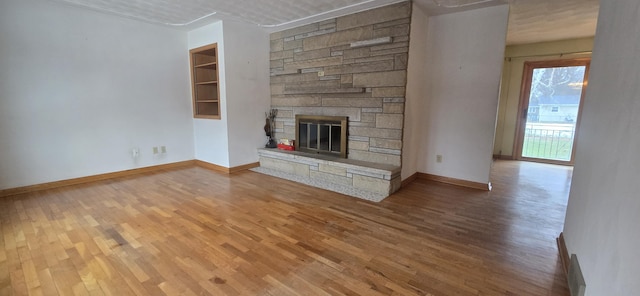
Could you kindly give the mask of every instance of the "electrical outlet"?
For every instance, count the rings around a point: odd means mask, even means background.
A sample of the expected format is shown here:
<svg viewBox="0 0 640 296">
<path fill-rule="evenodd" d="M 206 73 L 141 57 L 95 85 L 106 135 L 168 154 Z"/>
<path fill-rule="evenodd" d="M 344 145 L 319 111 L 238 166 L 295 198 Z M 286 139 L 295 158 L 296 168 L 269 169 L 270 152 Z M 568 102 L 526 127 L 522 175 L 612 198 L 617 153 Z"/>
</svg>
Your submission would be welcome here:
<svg viewBox="0 0 640 296">
<path fill-rule="evenodd" d="M 436 155 L 436 161 L 437 163 L 441 163 L 442 161 L 442 155 Z"/>
<path fill-rule="evenodd" d="M 133 148 L 131 151 L 131 153 L 133 158 L 137 158 L 139 155 L 139 149 L 137 148 Z"/>
<path fill-rule="evenodd" d="M 323 71 L 318 71 L 317 73 L 318 77 L 322 77 L 325 76 L 325 72 Z"/>
<path fill-rule="evenodd" d="M 158 154 L 159 152 L 158 147 L 153 147 L 153 154 Z"/>
<path fill-rule="evenodd" d="M 163 153 L 163 154 L 167 152 L 166 147 L 167 146 L 161 146 L 160 149 L 161 153 Z"/>
</svg>

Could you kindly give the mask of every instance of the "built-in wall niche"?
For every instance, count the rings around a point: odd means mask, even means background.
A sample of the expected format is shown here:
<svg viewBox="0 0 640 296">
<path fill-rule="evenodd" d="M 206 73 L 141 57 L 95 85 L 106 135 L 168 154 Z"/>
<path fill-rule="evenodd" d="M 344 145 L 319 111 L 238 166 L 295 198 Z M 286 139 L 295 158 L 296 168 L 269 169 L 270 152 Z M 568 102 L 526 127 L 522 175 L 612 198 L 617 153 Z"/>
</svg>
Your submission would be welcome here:
<svg viewBox="0 0 640 296">
<path fill-rule="evenodd" d="M 296 140 L 295 142 L 296 150 L 309 153 L 330 155 L 345 158 L 347 157 L 347 126 L 348 118 L 337 116 L 324 116 L 296 115 Z"/>
<path fill-rule="evenodd" d="M 212 44 L 190 50 L 191 74 L 193 103 L 194 117 L 199 118 L 220 119 L 220 107 L 218 77 L 218 66 L 217 43 Z"/>
</svg>

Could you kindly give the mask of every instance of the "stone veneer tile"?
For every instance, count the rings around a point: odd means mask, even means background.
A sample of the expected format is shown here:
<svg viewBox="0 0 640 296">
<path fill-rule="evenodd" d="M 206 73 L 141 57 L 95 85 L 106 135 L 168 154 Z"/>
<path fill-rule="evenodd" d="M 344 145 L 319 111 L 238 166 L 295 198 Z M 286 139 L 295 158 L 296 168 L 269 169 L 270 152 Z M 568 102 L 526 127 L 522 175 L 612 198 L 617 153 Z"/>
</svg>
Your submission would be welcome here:
<svg viewBox="0 0 640 296">
<path fill-rule="evenodd" d="M 350 159 L 377 163 L 393 165 L 400 165 L 401 159 L 399 155 L 395 155 L 365 151 L 353 150 L 355 151 L 350 151 L 349 156 Z"/>
<path fill-rule="evenodd" d="M 331 107 L 361 107 L 378 108 L 383 106 L 381 99 L 377 98 L 322 98 L 322 106 Z"/>
<path fill-rule="evenodd" d="M 386 103 L 403 103 L 405 102 L 405 98 L 404 97 L 401 97 L 397 98 L 383 98 L 383 102 Z"/>
<path fill-rule="evenodd" d="M 409 44 L 409 42 L 393 42 L 393 43 L 375 46 L 371 47 L 371 51 L 377 51 L 390 49 L 399 48 L 408 48 Z"/>
<path fill-rule="evenodd" d="M 322 49 L 300 52 L 294 54 L 294 60 L 298 61 L 302 61 L 306 60 L 323 58 L 331 56 L 331 52 L 329 48 L 324 48 Z"/>
<path fill-rule="evenodd" d="M 382 113 L 383 111 L 383 109 L 381 108 L 364 108 L 363 107 L 362 112 L 367 113 Z"/>
<path fill-rule="evenodd" d="M 278 51 L 282 51 L 283 49 L 283 39 L 278 39 L 276 40 L 271 40 L 270 43 L 270 51 L 273 52 Z"/>
<path fill-rule="evenodd" d="M 290 37 L 301 34 L 316 31 L 320 28 L 318 23 L 314 23 L 312 24 L 306 25 L 286 30 L 283 31 L 279 33 L 281 33 L 281 37 L 279 38 L 285 38 Z"/>
<path fill-rule="evenodd" d="M 293 83 L 285 84 L 285 86 L 284 90 L 288 91 L 299 90 L 311 89 L 320 88 L 326 88 L 330 89 L 334 88 L 338 88 L 340 85 L 339 81 L 324 81 L 316 80 L 314 81 L 308 81 Z"/>
<path fill-rule="evenodd" d="M 402 148 L 402 141 L 398 140 L 394 140 L 377 138 L 371 138 L 369 143 L 371 147 L 385 148 L 388 149 L 396 149 L 398 150 Z"/>
<path fill-rule="evenodd" d="M 283 68 L 284 66 L 284 61 L 281 59 L 277 60 L 271 60 L 270 63 L 270 68 Z"/>
<path fill-rule="evenodd" d="M 402 129 L 403 125 L 403 118 L 404 120 L 403 114 L 377 114 L 376 117 L 376 127 L 378 128 L 401 129 Z"/>
<path fill-rule="evenodd" d="M 404 103 L 384 103 L 383 106 L 383 113 L 388 114 L 403 114 L 404 112 Z"/>
<path fill-rule="evenodd" d="M 368 151 L 369 149 L 369 142 L 361 141 L 349 141 L 348 144 L 349 149 L 358 150 Z"/>
<path fill-rule="evenodd" d="M 385 176 L 389 176 L 390 175 L 381 173 L 377 172 L 373 172 L 365 169 L 356 169 L 352 168 L 347 170 L 347 174 L 350 174 L 352 178 L 355 174 L 356 175 L 366 176 L 378 179 L 384 179 Z"/>
<path fill-rule="evenodd" d="M 353 79 L 353 75 L 351 74 L 344 74 L 342 75 L 341 76 L 341 84 L 347 84 L 351 86 L 352 86 Z"/>
<path fill-rule="evenodd" d="M 310 176 L 309 165 L 301 164 L 288 161 L 284 160 L 269 158 L 261 158 L 260 163 L 262 167 L 273 169 L 300 176 Z"/>
<path fill-rule="evenodd" d="M 336 57 L 330 57 L 311 60 L 303 61 L 297 61 L 289 63 L 285 63 L 285 70 L 288 70 L 319 67 L 323 67 L 342 64 L 342 57 L 338 56 Z"/>
<path fill-rule="evenodd" d="M 401 150 L 380 148 L 372 147 L 370 147 L 369 151 L 372 152 L 389 154 L 396 155 L 401 155 Z"/>
<path fill-rule="evenodd" d="M 390 184 L 380 181 L 380 179 L 366 176 L 357 175 L 353 175 L 353 185 L 355 188 L 368 190 L 380 192 L 389 192 L 390 188 Z"/>
<path fill-rule="evenodd" d="M 369 10 L 337 18 L 336 22 L 338 30 L 342 30 L 369 25 L 386 22 L 398 19 L 409 18 L 411 15 L 411 2 L 407 1 L 399 4 L 391 5 L 376 9 Z"/>
<path fill-rule="evenodd" d="M 404 97 L 405 93 L 405 87 L 403 86 L 401 87 L 384 87 L 374 88 L 372 94 L 373 97 Z"/>
<path fill-rule="evenodd" d="M 361 122 L 367 122 L 374 123 L 375 126 L 375 113 L 367 113 L 363 112 L 361 115 Z"/>
<path fill-rule="evenodd" d="M 366 63 L 355 63 L 342 66 L 346 68 L 349 73 L 353 73 L 378 72 L 392 71 L 394 68 L 394 60 L 383 60 L 381 61 L 377 61 Z"/>
<path fill-rule="evenodd" d="M 326 34 L 332 33 L 336 31 L 335 27 L 330 27 L 332 28 L 326 28 L 320 29 L 317 31 L 306 33 L 300 34 L 295 36 L 295 40 L 298 40 L 310 37 Z"/>
<path fill-rule="evenodd" d="M 287 97 L 273 97 L 272 95 L 271 103 L 273 107 L 280 106 L 286 107 L 297 106 L 321 106 L 322 102 L 321 97 L 317 96 L 309 96 Z"/>
<path fill-rule="evenodd" d="M 321 81 L 332 80 L 340 80 L 341 78 L 341 76 L 339 75 L 326 75 L 324 76 L 323 76 L 319 78 Z"/>
<path fill-rule="evenodd" d="M 311 50 L 340 45 L 345 45 L 355 41 L 360 41 L 370 39 L 372 39 L 373 29 L 372 25 L 366 27 L 360 27 L 348 30 L 340 31 L 334 33 L 316 36 L 304 39 L 303 40 L 303 48 L 306 52 L 306 50 Z"/>
<path fill-rule="evenodd" d="M 294 107 L 294 114 L 314 115 L 331 116 L 345 116 L 349 117 L 349 120 L 360 121 L 361 115 L 361 110 L 358 108 L 353 108 L 331 107 Z"/>
<path fill-rule="evenodd" d="M 352 59 L 356 58 L 369 57 L 371 52 L 371 51 L 370 47 L 363 47 L 361 48 L 357 48 L 353 49 L 343 50 L 343 55 L 344 59 Z"/>
<path fill-rule="evenodd" d="M 355 127 L 371 127 L 375 128 L 375 123 L 371 122 L 350 122 L 349 125 Z M 350 146 L 349 149 L 351 149 Z"/>
<path fill-rule="evenodd" d="M 353 83 L 354 87 L 375 87 L 398 86 L 406 86 L 406 71 L 390 71 L 388 72 L 359 73 L 353 75 Z"/>
<path fill-rule="evenodd" d="M 406 24 L 410 24 L 411 20 L 411 18 L 407 17 L 408 18 L 399 19 L 391 21 L 380 23 L 374 24 L 374 29 L 378 29 L 383 28 L 390 27 L 398 25 Z"/>
<path fill-rule="evenodd" d="M 270 60 L 284 59 L 287 58 L 293 58 L 294 54 L 293 50 L 285 50 L 283 51 L 271 52 L 270 55 Z"/>
<path fill-rule="evenodd" d="M 379 56 L 393 55 L 395 61 L 395 56 L 398 54 L 408 53 L 408 47 L 401 47 L 399 48 L 395 48 L 383 50 L 373 51 L 372 50 L 371 55 L 372 57 Z"/>
<path fill-rule="evenodd" d="M 271 95 L 282 95 L 284 92 L 284 84 L 272 84 L 270 90 L 271 88 Z"/>
<path fill-rule="evenodd" d="M 283 45 L 283 50 L 291 50 L 299 48 L 302 48 L 303 44 L 302 40 L 292 40 L 290 41 L 285 41 Z"/>
<path fill-rule="evenodd" d="M 284 83 L 291 83 L 308 81 L 312 81 L 317 80 L 317 73 L 302 73 L 304 74 L 290 75 L 284 75 L 271 77 L 271 84 Z"/>
<path fill-rule="evenodd" d="M 335 31 L 336 27 L 335 21 L 334 23 L 324 24 L 319 25 L 319 29 L 322 30 L 334 29 L 332 30 Z"/>
<path fill-rule="evenodd" d="M 394 65 L 394 69 L 397 70 L 402 70 L 407 69 L 408 65 L 408 54 L 406 53 L 402 53 L 404 54 L 396 54 L 395 56 Z"/>
<path fill-rule="evenodd" d="M 373 38 L 390 37 L 402 36 L 410 34 L 409 33 L 410 27 L 409 23 L 404 25 L 399 25 L 385 28 L 377 29 L 373 31 Z"/>
<path fill-rule="evenodd" d="M 346 176 L 346 168 L 342 167 L 339 167 L 334 165 L 321 163 L 320 165 L 319 163 L 319 171 L 332 174 L 335 175 L 342 176 Z"/>
<path fill-rule="evenodd" d="M 312 179 L 316 179 L 328 182 L 344 185 L 353 185 L 353 179 L 351 178 L 346 177 L 346 173 L 345 172 L 345 176 L 340 176 L 328 173 L 326 173 L 318 171 L 317 172 L 313 171 L 309 173 Z"/>
<path fill-rule="evenodd" d="M 369 137 L 359 136 L 357 136 L 349 135 L 348 138 L 349 141 L 360 141 L 367 142 L 371 139 Z"/>
</svg>

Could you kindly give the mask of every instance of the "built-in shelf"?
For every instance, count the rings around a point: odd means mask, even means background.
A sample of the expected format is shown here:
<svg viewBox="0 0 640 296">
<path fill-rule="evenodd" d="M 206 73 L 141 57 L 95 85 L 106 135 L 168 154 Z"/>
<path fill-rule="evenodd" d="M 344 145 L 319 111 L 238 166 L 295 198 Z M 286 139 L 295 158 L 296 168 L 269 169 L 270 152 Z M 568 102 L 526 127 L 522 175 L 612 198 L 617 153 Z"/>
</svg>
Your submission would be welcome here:
<svg viewBox="0 0 640 296">
<path fill-rule="evenodd" d="M 194 117 L 199 118 L 220 119 L 220 107 L 219 96 L 217 58 L 217 44 L 212 44 L 190 50 L 191 72 L 191 76 L 193 92 L 193 99 Z"/>
<path fill-rule="evenodd" d="M 217 65 L 217 62 L 209 62 L 211 63 L 200 64 L 193 67 L 200 68 L 211 68 L 215 69 Z"/>
</svg>

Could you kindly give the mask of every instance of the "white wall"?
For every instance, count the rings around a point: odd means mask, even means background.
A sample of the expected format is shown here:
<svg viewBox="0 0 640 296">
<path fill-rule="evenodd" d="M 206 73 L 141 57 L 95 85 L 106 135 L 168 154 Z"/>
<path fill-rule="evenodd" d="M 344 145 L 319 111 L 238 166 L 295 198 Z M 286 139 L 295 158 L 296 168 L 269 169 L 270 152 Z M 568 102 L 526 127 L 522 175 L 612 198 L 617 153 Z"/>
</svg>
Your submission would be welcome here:
<svg viewBox="0 0 640 296">
<path fill-rule="evenodd" d="M 225 53 L 227 100 L 229 151 L 230 158 L 229 163 L 230 167 L 240 166 L 258 161 L 257 148 L 263 147 L 267 140 L 264 132 L 265 114 L 270 108 L 269 43 L 269 35 L 258 26 L 230 21 L 224 21 L 223 28 Z"/>
<path fill-rule="evenodd" d="M 153 165 L 193 159 L 194 151 L 188 73 L 187 39 L 185 33 L 144 23 L 85 10 L 48 1 L 30 0 L 2 0 L 0 4 L 0 189 L 16 187 Z M 166 146 L 169 153 L 156 157 L 152 156 L 152 146 Z M 130 150 L 137 146 L 142 153 L 136 160 L 131 156 Z"/>
<path fill-rule="evenodd" d="M 203 119 L 194 119 L 195 143 L 195 158 L 224 167 L 234 167 L 256 162 L 258 161 L 257 148 L 263 147 L 266 141 L 263 128 L 264 124 L 264 113 L 269 110 L 270 102 L 269 75 L 269 35 L 258 26 L 231 21 L 223 21 L 199 28 L 188 33 L 189 48 L 195 48 L 216 42 L 218 46 L 218 52 L 221 110 L 221 120 Z"/>
<path fill-rule="evenodd" d="M 420 112 L 426 121 L 421 129 L 422 136 L 420 158 L 418 162 L 418 171 L 431 174 L 487 184 L 489 180 L 498 101 L 498 96 L 507 27 L 508 4 L 469 11 L 429 17 L 426 62 L 424 66 L 427 71 L 425 78 L 427 102 L 425 108 Z M 437 154 L 443 155 L 443 163 L 436 163 Z"/>
<path fill-rule="evenodd" d="M 405 179 L 415 174 L 418 170 L 418 166 L 419 154 L 422 150 L 420 146 L 421 133 L 425 118 L 422 114 L 426 107 L 426 99 L 424 78 L 426 74 L 426 57 L 428 17 L 424 10 L 414 3 L 412 9 L 409 54 L 409 59 L 407 73 L 407 82 L 405 100 L 404 122 L 402 156 L 402 166 L 401 177 Z"/>
<path fill-rule="evenodd" d="M 229 167 L 229 149 L 228 130 L 226 72 L 226 62 L 223 35 L 223 26 L 222 21 L 220 21 L 188 32 L 188 48 L 191 49 L 207 45 L 213 43 L 217 43 L 218 53 L 218 67 L 221 119 L 217 120 L 209 119 L 193 119 L 193 124 L 195 152 L 195 159 L 200 160 L 225 167 Z"/>
<path fill-rule="evenodd" d="M 640 158 L 637 151 L 640 146 L 640 57 L 640 21 L 638 14 L 640 3 L 636 0 L 601 1 L 591 67 L 590 78 L 582 111 L 583 115 L 579 132 L 572 184 L 565 222 L 564 235 L 569 253 L 577 254 L 586 282 L 586 295 L 637 295 L 640 288 L 638 277 L 640 273 L 640 232 L 637 227 L 640 223 Z"/>
</svg>

